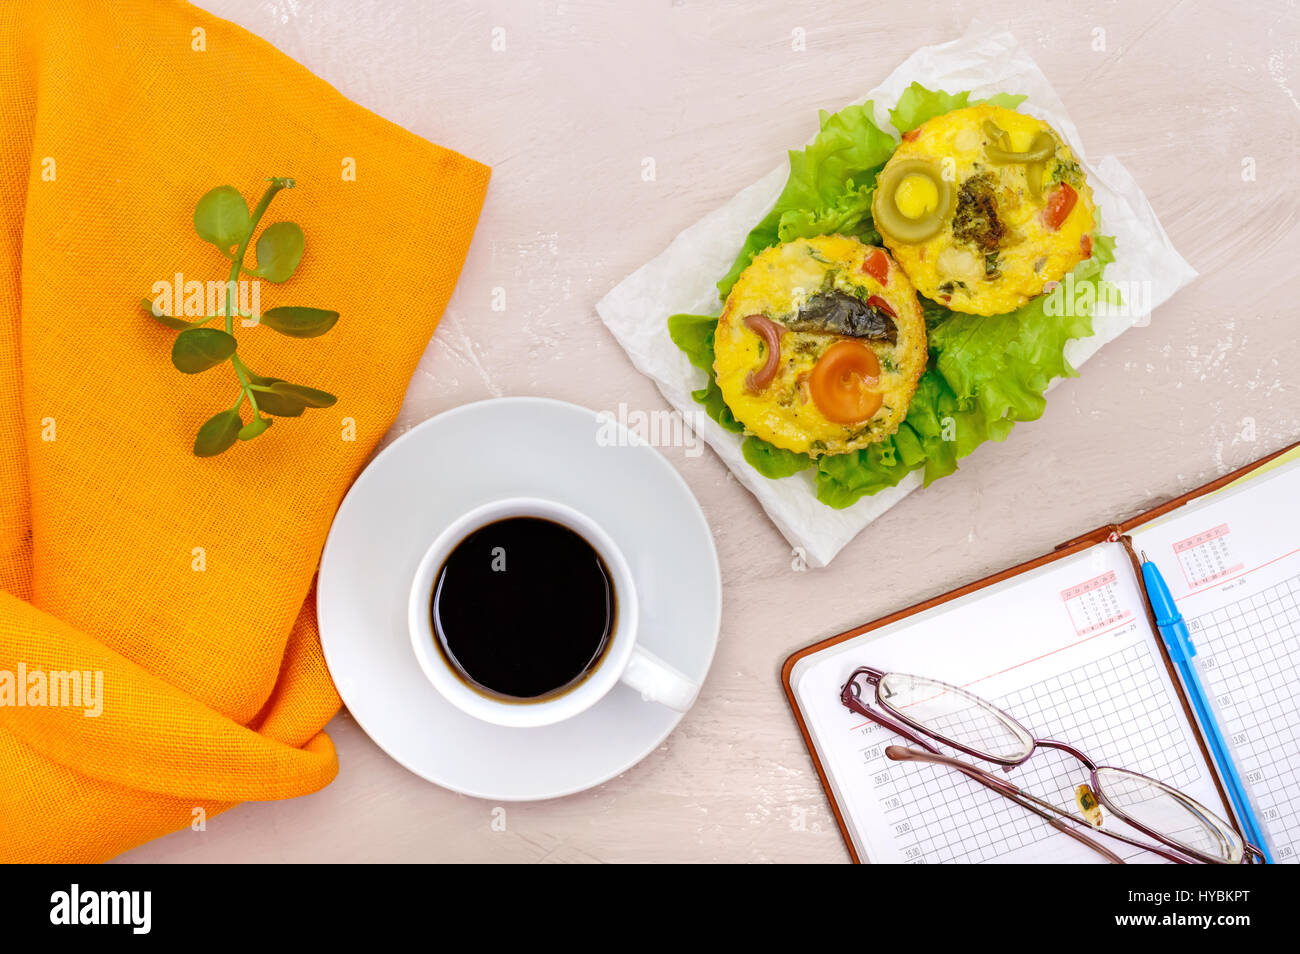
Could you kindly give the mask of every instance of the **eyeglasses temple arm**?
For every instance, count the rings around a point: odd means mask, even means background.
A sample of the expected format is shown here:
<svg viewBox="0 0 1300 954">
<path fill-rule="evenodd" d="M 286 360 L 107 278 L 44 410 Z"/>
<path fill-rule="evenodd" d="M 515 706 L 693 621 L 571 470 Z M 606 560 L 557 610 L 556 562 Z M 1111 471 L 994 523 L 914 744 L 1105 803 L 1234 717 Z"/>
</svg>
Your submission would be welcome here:
<svg viewBox="0 0 1300 954">
<path fill-rule="evenodd" d="M 936 753 L 927 752 L 901 746 L 890 745 L 885 748 L 885 756 L 894 761 L 911 761 L 945 765 L 960 772 L 1003 795 L 1016 796 L 1020 794 L 1020 789 L 1009 781 L 999 778 L 965 762 Z"/>
<path fill-rule="evenodd" d="M 1010 782 L 956 759 L 938 754 L 892 745 L 885 748 L 885 756 L 895 761 L 913 761 L 944 765 L 954 769 L 1044 819 L 1054 828 L 1101 855 L 1113 864 L 1124 864 L 1123 859 L 1103 845 L 1064 822 L 1023 799 L 1019 788 Z"/>
<path fill-rule="evenodd" d="M 940 754 L 934 744 L 900 723 L 872 709 L 850 694 L 846 688 L 841 697 L 842 704 L 852 711 L 865 717 L 896 735 L 900 736 L 934 754 Z"/>
<path fill-rule="evenodd" d="M 1030 809 L 1048 821 L 1051 826 L 1058 831 L 1072 838 L 1105 857 L 1112 864 L 1125 864 L 1122 858 L 1100 843 L 1089 837 L 1070 824 L 1037 809 Z M 1028 807 L 1022 801 L 1017 803 Z"/>
</svg>

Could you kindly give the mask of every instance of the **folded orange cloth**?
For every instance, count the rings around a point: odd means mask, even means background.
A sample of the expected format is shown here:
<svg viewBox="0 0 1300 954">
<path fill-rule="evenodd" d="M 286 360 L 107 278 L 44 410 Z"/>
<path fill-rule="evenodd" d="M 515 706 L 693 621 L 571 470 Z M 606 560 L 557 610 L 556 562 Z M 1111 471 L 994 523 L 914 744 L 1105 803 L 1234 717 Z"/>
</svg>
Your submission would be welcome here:
<svg viewBox="0 0 1300 954">
<path fill-rule="evenodd" d="M 11 0 L 0 5 L 0 209 L 0 704 L 0 795 L 0 861 L 99 861 L 245 800 L 282 799 L 318 790 L 337 773 L 336 752 L 322 728 L 340 704 L 320 653 L 312 581 L 335 507 L 400 409 L 406 385 L 449 299 L 469 245 L 490 174 L 487 167 L 417 137 L 365 110 L 246 31 L 180 2 L 109 0 Z M 296 220 L 307 234 L 307 255 L 287 285 L 261 285 L 261 305 L 316 305 L 342 313 L 326 336 L 300 342 L 261 328 L 237 328 L 241 354 L 256 371 L 333 391 L 337 405 L 280 422 L 265 435 L 207 460 L 190 453 L 198 425 L 232 403 L 237 387 L 229 365 L 196 376 L 181 375 L 169 362 L 173 333 L 148 319 L 138 305 L 160 279 L 223 280 L 229 265 L 192 231 L 196 199 L 216 185 L 232 184 L 253 206 L 270 176 L 294 177 L 298 187 L 280 192 L 262 223 Z M 102 709 L 41 703 L 33 687 L 72 672 L 102 674 Z"/>
</svg>

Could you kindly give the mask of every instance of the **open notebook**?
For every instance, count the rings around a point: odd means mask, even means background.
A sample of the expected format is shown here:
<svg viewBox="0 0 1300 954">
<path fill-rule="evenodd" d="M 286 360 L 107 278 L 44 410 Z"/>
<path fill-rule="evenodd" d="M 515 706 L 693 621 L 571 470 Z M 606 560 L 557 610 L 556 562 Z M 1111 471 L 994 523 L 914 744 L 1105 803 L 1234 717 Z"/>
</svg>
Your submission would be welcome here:
<svg viewBox="0 0 1300 954">
<path fill-rule="evenodd" d="M 1300 462 L 1294 449 L 1264 465 L 1235 474 L 1124 524 L 1100 529 L 1032 562 L 791 655 L 782 672 L 786 690 L 854 859 L 875 862 L 1097 862 L 1103 859 L 1031 814 L 947 768 L 886 760 L 883 748 L 899 739 L 841 705 L 838 692 L 852 670 L 861 665 L 938 678 L 996 702 L 1038 735 L 1069 741 L 1101 763 L 1134 769 L 1172 784 L 1231 820 L 1233 814 L 1151 619 L 1132 551 L 1144 551 L 1158 565 L 1191 629 L 1208 689 L 1214 696 L 1276 862 L 1300 860 L 1300 805 L 1291 795 L 1300 776 Z M 1070 807 L 1075 785 L 1083 780 L 1077 762 L 1050 750 L 1041 750 L 1009 776 L 1021 789 Z M 1160 861 L 1156 855 L 1108 842 L 1128 862 Z"/>
</svg>

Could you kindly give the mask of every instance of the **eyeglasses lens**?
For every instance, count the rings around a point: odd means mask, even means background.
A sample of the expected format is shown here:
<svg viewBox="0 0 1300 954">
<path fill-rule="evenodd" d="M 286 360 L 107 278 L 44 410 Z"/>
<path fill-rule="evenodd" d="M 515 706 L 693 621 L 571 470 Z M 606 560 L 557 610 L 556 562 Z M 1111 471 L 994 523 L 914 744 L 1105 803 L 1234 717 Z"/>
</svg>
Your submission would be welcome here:
<svg viewBox="0 0 1300 954">
<path fill-rule="evenodd" d="M 1240 863 L 1243 850 L 1241 839 L 1229 825 L 1189 797 L 1157 781 L 1138 774 L 1115 768 L 1099 768 L 1096 773 L 1103 798 L 1115 809 L 1139 824 L 1190 850 L 1230 863 Z"/>
<path fill-rule="evenodd" d="M 948 741 L 991 760 L 1013 762 L 1028 756 L 1033 746 L 1032 737 L 1021 727 L 989 703 L 957 687 L 927 678 L 888 672 L 879 682 L 879 697 L 882 705 L 897 715 Z"/>
</svg>

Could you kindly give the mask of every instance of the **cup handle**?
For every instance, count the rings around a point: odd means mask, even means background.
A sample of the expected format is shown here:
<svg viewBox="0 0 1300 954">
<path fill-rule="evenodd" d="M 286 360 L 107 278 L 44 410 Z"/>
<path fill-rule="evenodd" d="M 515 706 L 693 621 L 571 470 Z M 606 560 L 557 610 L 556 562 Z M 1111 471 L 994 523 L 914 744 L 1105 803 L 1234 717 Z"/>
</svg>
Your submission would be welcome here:
<svg viewBox="0 0 1300 954">
<path fill-rule="evenodd" d="M 644 700 L 657 702 L 683 713 L 688 710 L 694 702 L 699 692 L 699 685 L 675 668 L 638 644 L 621 678 L 623 682 L 639 692 Z"/>
</svg>

